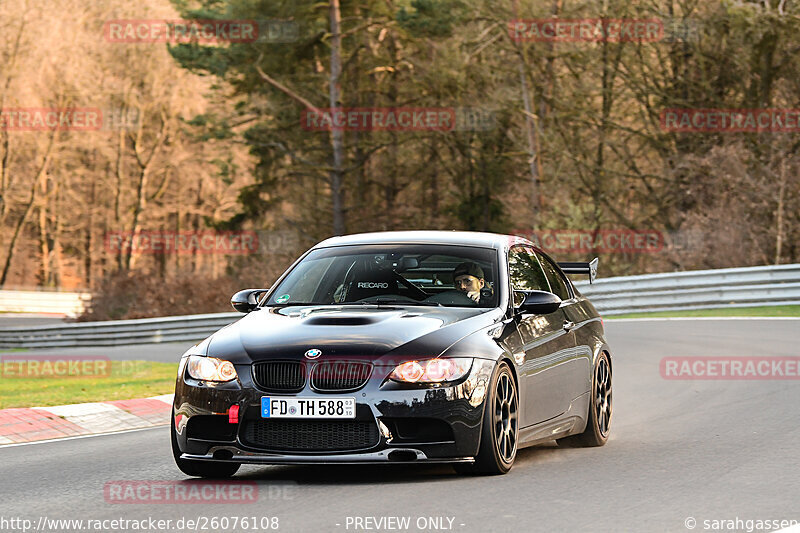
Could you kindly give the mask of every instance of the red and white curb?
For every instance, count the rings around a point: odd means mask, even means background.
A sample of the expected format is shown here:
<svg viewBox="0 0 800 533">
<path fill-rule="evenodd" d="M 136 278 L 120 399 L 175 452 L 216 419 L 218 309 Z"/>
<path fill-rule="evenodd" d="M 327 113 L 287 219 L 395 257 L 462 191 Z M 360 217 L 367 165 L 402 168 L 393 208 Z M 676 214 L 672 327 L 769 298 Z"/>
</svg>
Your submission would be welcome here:
<svg viewBox="0 0 800 533">
<path fill-rule="evenodd" d="M 153 427 L 167 424 L 173 400 L 173 394 L 168 394 L 149 398 L 77 404 L 51 407 L 13 408 L 0 410 L 0 445 L 35 441 Z"/>
</svg>

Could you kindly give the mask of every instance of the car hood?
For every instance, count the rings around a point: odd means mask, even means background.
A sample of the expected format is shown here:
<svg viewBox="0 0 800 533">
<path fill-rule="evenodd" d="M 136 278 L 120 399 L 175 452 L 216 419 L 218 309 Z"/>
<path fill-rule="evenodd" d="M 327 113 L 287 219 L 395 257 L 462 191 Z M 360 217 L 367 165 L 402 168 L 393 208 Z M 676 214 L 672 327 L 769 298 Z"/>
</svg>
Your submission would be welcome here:
<svg viewBox="0 0 800 533">
<path fill-rule="evenodd" d="M 301 360 L 309 349 L 320 349 L 323 357 L 364 358 L 380 363 L 379 359 L 401 358 L 437 356 L 460 339 L 502 319 L 503 313 L 498 309 L 403 307 L 308 306 L 262 308 L 248 314 L 240 320 L 220 330 L 207 340 L 207 354 L 241 364 L 270 359 Z"/>
</svg>

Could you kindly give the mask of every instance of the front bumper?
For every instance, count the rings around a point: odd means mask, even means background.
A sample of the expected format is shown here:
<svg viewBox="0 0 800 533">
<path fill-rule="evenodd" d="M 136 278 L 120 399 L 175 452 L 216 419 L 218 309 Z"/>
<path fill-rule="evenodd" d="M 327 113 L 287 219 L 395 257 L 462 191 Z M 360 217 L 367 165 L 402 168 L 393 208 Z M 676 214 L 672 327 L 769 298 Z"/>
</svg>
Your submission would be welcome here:
<svg viewBox="0 0 800 533">
<path fill-rule="evenodd" d="M 427 457 L 422 451 L 416 449 L 391 447 L 378 452 L 325 454 L 321 455 L 296 455 L 246 451 L 230 446 L 212 446 L 205 455 L 182 454 L 181 458 L 185 459 L 230 462 L 249 464 L 359 464 L 409 462 L 432 463 L 474 463 L 474 457 L 432 458 Z"/>
<path fill-rule="evenodd" d="M 348 464 L 410 462 L 445 463 L 472 462 L 479 448 L 484 400 L 496 361 L 475 358 L 469 376 L 453 385 L 430 388 L 409 388 L 385 380 L 392 368 L 375 366 L 371 377 L 361 389 L 333 394 L 316 392 L 307 384 L 299 393 L 279 394 L 259 390 L 253 382 L 249 365 L 237 365 L 238 381 L 222 384 L 210 384 L 196 381 L 185 375 L 185 358 L 181 364 L 173 408 L 173 419 L 179 449 L 184 459 L 221 461 L 256 464 Z M 328 398 L 332 396 L 350 396 L 356 398 L 356 422 L 376 429 L 374 441 L 354 449 L 327 450 L 319 447 L 313 450 L 266 448 L 248 441 L 246 434 L 247 425 L 262 423 L 260 408 L 262 396 L 280 397 Z M 239 421 L 235 424 L 227 423 L 228 411 L 232 405 L 239 405 Z"/>
</svg>

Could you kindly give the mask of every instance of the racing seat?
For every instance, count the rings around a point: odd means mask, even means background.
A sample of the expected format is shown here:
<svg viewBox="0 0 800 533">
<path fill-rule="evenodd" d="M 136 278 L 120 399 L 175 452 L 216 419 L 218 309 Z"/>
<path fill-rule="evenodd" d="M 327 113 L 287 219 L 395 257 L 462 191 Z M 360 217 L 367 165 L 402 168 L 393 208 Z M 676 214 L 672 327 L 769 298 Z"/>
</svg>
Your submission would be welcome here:
<svg viewBox="0 0 800 533">
<path fill-rule="evenodd" d="M 394 295 L 398 294 L 398 282 L 390 269 L 369 268 L 369 264 L 363 264 L 354 274 L 347 290 L 346 302 L 352 302 L 375 296 L 390 295 Z"/>
</svg>

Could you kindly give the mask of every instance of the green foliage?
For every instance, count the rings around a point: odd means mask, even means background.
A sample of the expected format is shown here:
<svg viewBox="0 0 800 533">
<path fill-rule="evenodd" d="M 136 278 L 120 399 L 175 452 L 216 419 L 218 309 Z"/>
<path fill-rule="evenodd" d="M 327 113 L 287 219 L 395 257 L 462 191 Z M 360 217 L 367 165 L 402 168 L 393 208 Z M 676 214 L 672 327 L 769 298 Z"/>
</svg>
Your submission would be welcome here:
<svg viewBox="0 0 800 533">
<path fill-rule="evenodd" d="M 466 3 L 462 0 L 403 0 L 392 3 L 368 0 L 342 3 L 342 106 L 360 108 L 412 107 L 449 108 L 471 107 L 496 114 L 492 127 L 476 131 L 344 131 L 343 209 L 349 231 L 426 227 L 504 231 L 517 227 L 600 229 L 605 227 L 674 230 L 690 223 L 688 213 L 701 211 L 715 201 L 711 184 L 723 180 L 708 154 L 737 140 L 749 155 L 742 163 L 756 175 L 775 173 L 762 162 L 773 152 L 768 140 L 753 134 L 683 134 L 663 130 L 659 114 L 666 108 L 725 108 L 794 105 L 800 62 L 793 53 L 800 30 L 796 17 L 778 13 L 777 3 L 747 2 L 653 4 L 650 8 L 625 0 L 605 6 L 612 17 L 664 17 L 670 34 L 660 42 L 513 43 L 506 34 L 505 24 L 512 16 L 509 2 Z M 324 109 L 329 105 L 331 45 L 327 2 L 281 2 L 230 0 L 206 3 L 192 15 L 291 20 L 300 28 L 297 40 L 289 43 L 260 42 L 217 47 L 179 46 L 169 48 L 181 66 L 216 77 L 225 85 L 235 117 L 252 120 L 246 129 L 232 127 L 233 117 L 204 115 L 189 122 L 208 139 L 236 139 L 245 143 L 254 159 L 254 183 L 239 191 L 240 210 L 226 225 L 264 224 L 281 217 L 319 237 L 330 235 L 332 150 L 329 132 L 304 129 L 299 122 L 305 107 L 294 94 Z M 596 18 L 596 5 L 559 3 L 560 19 Z M 552 3 L 520 2 L 520 16 L 551 16 Z M 531 149 L 536 153 L 540 205 L 530 203 Z M 644 263 L 655 258 L 612 258 L 607 264 Z M 520 68 L 534 118 L 525 115 Z M 289 90 L 280 90 L 257 73 L 255 65 Z"/>
<path fill-rule="evenodd" d="M 412 0 L 410 4 L 410 12 L 405 5 L 401 7 L 397 14 L 397 23 L 415 37 L 442 38 L 452 36 L 454 27 L 463 22 L 465 17 L 465 3 L 459 0 Z"/>
<path fill-rule="evenodd" d="M 230 53 L 225 50 L 213 47 L 196 44 L 178 44 L 168 47 L 170 54 L 174 57 L 181 67 L 185 68 L 195 73 L 203 75 L 211 75 L 223 78 L 226 76 L 231 65 L 231 60 Z"/>
</svg>

